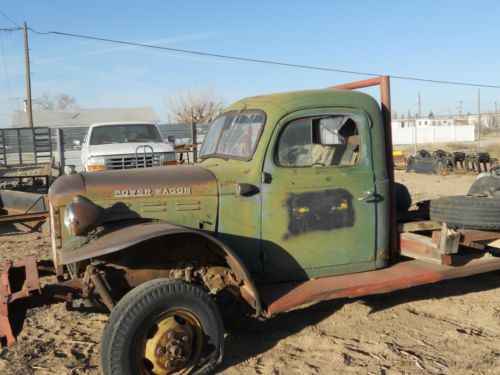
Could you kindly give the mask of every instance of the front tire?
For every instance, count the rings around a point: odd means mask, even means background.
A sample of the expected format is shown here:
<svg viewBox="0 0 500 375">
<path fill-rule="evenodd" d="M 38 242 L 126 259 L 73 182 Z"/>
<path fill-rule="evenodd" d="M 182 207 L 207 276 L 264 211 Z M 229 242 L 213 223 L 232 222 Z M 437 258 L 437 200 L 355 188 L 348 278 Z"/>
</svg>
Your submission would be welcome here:
<svg viewBox="0 0 500 375">
<path fill-rule="evenodd" d="M 224 330 L 221 316 L 217 306 L 210 296 L 199 286 L 179 280 L 165 279 L 156 279 L 145 283 L 133 289 L 120 300 L 111 314 L 104 330 L 101 345 L 101 361 L 103 373 L 107 375 L 130 374 L 209 374 L 222 361 L 224 349 Z"/>
</svg>

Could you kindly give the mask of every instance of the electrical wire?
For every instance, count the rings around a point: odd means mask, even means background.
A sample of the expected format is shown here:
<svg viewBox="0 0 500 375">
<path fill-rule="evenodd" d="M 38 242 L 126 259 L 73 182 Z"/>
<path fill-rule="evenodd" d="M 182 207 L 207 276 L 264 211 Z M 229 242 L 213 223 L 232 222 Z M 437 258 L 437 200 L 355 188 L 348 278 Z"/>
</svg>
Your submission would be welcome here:
<svg viewBox="0 0 500 375">
<path fill-rule="evenodd" d="M 3 61 L 3 65 L 4 71 L 7 87 L 7 89 L 9 97 L 11 97 L 11 88 L 9 76 L 7 67 L 6 56 L 4 46 L 3 36 L 4 35 L 0 34 L 0 43 Z"/>
<path fill-rule="evenodd" d="M 0 14 L 2 15 L 13 24 L 18 28 L 20 29 L 22 27 L 11 18 L 2 11 L 0 9 Z"/>
<path fill-rule="evenodd" d="M 252 58 L 230 55 L 174 48 L 119 40 L 107 38 L 85 35 L 55 31 L 42 32 L 32 28 L 29 28 L 30 31 L 40 35 L 57 35 L 70 37 L 87 39 L 125 45 L 163 50 L 174 52 L 201 56 L 205 56 L 231 60 L 243 61 L 248 62 L 271 65 L 321 71 L 325 71 L 348 74 L 374 77 L 388 75 L 378 73 L 364 72 L 317 66 L 292 63 L 264 59 Z M 453 81 L 424 78 L 396 75 L 390 75 L 392 79 L 415 81 L 430 83 L 466 86 L 490 88 L 500 89 L 500 85 L 486 84 L 466 82 Z M 7 15 L 0 10 L 0 14 L 2 15 L 19 29 L 21 29 L 20 25 Z"/>
<path fill-rule="evenodd" d="M 29 27 L 29 30 L 37 34 L 44 35 L 56 35 L 93 40 L 125 45 L 163 50 L 180 53 L 202 56 L 206 56 L 230 60 L 234 60 L 271 65 L 305 69 L 334 72 L 348 74 L 374 77 L 386 75 L 386 74 L 375 73 L 355 71 L 309 65 L 298 64 L 271 60 L 244 57 L 206 52 L 166 47 L 134 42 L 78 34 L 55 31 L 41 32 Z M 500 85 L 474 83 L 468 82 L 462 82 L 422 78 L 397 75 L 390 75 L 391 78 L 401 80 L 417 81 L 429 83 L 479 87 L 500 89 Z"/>
</svg>

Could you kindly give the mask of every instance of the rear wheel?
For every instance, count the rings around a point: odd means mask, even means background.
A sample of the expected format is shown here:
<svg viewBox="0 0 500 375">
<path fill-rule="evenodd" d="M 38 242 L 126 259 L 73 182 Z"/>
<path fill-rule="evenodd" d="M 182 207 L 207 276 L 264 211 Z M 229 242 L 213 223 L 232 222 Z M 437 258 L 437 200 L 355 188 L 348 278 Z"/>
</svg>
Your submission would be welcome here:
<svg viewBox="0 0 500 375">
<path fill-rule="evenodd" d="M 101 346 L 101 361 L 104 374 L 208 374 L 221 362 L 223 355 L 224 333 L 222 319 L 216 304 L 206 292 L 199 286 L 178 280 L 164 279 L 157 279 L 142 284 L 124 296 L 113 311 L 104 330 Z"/>
</svg>

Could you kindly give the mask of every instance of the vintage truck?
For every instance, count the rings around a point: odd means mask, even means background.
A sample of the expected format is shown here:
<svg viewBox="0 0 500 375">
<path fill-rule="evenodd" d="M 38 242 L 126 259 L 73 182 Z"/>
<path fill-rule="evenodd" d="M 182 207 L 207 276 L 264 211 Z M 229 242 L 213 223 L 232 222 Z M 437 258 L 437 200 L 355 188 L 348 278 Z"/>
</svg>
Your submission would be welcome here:
<svg viewBox="0 0 500 375">
<path fill-rule="evenodd" d="M 31 256 L 17 262 L 7 262 L 2 275 L 1 334 L 9 344 L 16 340 L 7 315 L 9 302 L 26 297 L 34 298 L 38 293 L 84 306 L 98 304 L 111 312 L 101 340 L 102 371 L 106 374 L 210 373 L 222 361 L 224 352 L 224 328 L 218 305 L 219 299 L 236 298 L 247 303 L 255 318 L 266 319 L 285 311 L 323 300 L 376 294 L 500 269 L 497 247 L 487 245 L 500 237 L 499 231 L 463 230 L 447 223 L 429 220 L 425 203 L 417 210 L 397 212 L 391 145 L 389 77 L 381 77 L 326 89 L 284 93 L 246 98 L 232 105 L 213 121 L 199 154 L 200 162 L 195 165 L 65 175 L 54 182 L 49 193 L 53 265 L 59 283 L 40 288 L 39 273 L 51 270 Z M 349 89 L 380 85 L 382 105 L 366 94 Z M 25 271 L 25 284 L 13 281 L 11 275 L 20 269 Z"/>
</svg>

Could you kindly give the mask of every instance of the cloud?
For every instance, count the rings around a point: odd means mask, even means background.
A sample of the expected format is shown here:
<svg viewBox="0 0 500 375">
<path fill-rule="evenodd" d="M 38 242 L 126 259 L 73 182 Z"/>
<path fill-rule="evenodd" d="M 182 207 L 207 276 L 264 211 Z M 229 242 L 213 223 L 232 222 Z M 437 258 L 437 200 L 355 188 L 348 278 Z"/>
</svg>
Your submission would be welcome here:
<svg viewBox="0 0 500 375">
<path fill-rule="evenodd" d="M 55 58 L 51 58 L 39 60 L 33 63 L 33 65 L 38 64 L 46 64 L 78 58 L 119 52 L 122 51 L 129 51 L 144 47 L 129 45 L 120 45 L 120 46 L 98 49 L 75 55 Z M 138 42 L 137 43 L 157 46 L 193 40 L 203 39 L 216 36 L 220 34 L 220 32 L 204 32 L 200 33 L 185 34 L 148 41 Z M 190 58 L 187 55 L 186 58 Z"/>
</svg>

